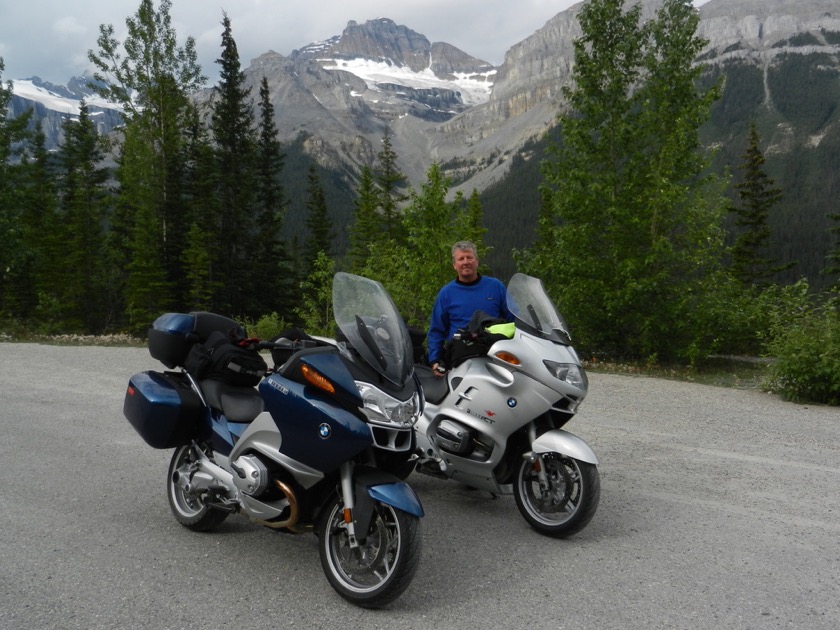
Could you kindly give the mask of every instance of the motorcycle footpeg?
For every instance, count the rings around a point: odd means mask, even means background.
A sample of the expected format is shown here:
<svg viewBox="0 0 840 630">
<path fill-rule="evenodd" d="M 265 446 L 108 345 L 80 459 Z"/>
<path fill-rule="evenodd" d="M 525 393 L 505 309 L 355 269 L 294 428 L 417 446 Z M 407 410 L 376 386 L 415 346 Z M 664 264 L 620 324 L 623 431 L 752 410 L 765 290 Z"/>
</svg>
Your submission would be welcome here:
<svg viewBox="0 0 840 630">
<path fill-rule="evenodd" d="M 418 463 L 416 470 L 421 473 L 436 477 L 445 478 L 446 476 L 441 467 L 439 462 L 435 460 L 429 460 Z"/>
<path fill-rule="evenodd" d="M 222 485 L 213 485 L 208 488 L 206 497 L 204 501 L 206 505 L 231 513 L 237 512 L 238 508 L 227 499 L 228 489 Z"/>
</svg>

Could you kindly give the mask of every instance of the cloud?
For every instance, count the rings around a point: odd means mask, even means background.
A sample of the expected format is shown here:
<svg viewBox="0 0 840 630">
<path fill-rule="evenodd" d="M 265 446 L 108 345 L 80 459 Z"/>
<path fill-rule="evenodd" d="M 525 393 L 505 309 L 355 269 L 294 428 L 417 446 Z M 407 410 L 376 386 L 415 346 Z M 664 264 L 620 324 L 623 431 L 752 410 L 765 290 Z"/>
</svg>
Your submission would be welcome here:
<svg viewBox="0 0 840 630">
<path fill-rule="evenodd" d="M 53 22 L 51 30 L 55 35 L 62 39 L 73 38 L 80 36 L 84 36 L 88 31 L 87 27 L 80 23 L 76 17 L 68 16 L 59 18 Z"/>
</svg>

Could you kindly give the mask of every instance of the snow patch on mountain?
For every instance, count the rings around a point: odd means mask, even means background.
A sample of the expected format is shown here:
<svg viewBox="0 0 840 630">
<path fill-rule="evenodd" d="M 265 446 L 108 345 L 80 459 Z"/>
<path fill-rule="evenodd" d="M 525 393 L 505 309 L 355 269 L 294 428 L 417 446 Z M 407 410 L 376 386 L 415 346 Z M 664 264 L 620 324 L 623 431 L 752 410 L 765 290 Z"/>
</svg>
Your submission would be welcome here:
<svg viewBox="0 0 840 630">
<path fill-rule="evenodd" d="M 418 90 L 444 89 L 459 93 L 465 106 L 473 106 L 489 101 L 493 83 L 493 77 L 497 70 L 493 68 L 485 72 L 468 74 L 462 73 L 455 73 L 452 79 L 438 77 L 429 67 L 420 72 L 415 72 L 406 67 L 381 61 L 359 58 L 354 59 L 318 59 L 324 70 L 339 70 L 348 72 L 362 79 L 370 90 L 376 92 L 382 91 L 379 86 L 383 84 L 399 85 Z"/>
<path fill-rule="evenodd" d="M 14 80 L 13 85 L 13 94 L 19 97 L 42 105 L 49 110 L 78 117 L 80 110 L 81 102 L 80 98 L 69 98 L 52 91 L 30 80 Z M 121 112 L 121 108 L 113 103 L 94 95 L 89 95 L 84 99 L 88 106 L 104 109 L 109 109 Z M 91 115 L 96 115 L 93 111 Z"/>
</svg>

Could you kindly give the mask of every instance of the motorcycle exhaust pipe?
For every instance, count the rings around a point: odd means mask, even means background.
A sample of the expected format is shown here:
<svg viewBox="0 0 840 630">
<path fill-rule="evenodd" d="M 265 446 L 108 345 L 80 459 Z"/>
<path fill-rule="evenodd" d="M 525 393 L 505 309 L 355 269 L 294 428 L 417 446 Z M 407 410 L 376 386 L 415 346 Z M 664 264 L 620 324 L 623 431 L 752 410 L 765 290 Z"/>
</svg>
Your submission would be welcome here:
<svg viewBox="0 0 840 630">
<path fill-rule="evenodd" d="M 274 529 L 288 528 L 296 533 L 306 531 L 306 528 L 295 528 L 299 519 L 299 508 L 297 498 L 293 490 L 286 484 L 279 480 L 274 481 L 277 488 L 281 490 L 289 503 L 290 512 L 289 517 L 283 521 L 267 521 L 260 519 L 256 519 L 255 522 Z M 211 477 L 214 476 L 218 480 L 227 485 L 228 488 L 235 488 L 235 484 L 232 475 L 225 470 L 203 457 L 199 462 L 200 471 L 206 471 Z M 196 475 L 192 476 L 195 480 Z"/>
<path fill-rule="evenodd" d="M 275 485 L 285 496 L 289 503 L 290 514 L 288 518 L 282 521 L 273 521 L 257 520 L 256 522 L 269 528 L 278 529 L 289 528 L 296 533 L 300 533 L 296 527 L 299 517 L 299 508 L 297 498 L 292 489 L 286 484 L 279 480 L 274 480 Z M 304 531 L 302 528 L 300 532 Z"/>
</svg>

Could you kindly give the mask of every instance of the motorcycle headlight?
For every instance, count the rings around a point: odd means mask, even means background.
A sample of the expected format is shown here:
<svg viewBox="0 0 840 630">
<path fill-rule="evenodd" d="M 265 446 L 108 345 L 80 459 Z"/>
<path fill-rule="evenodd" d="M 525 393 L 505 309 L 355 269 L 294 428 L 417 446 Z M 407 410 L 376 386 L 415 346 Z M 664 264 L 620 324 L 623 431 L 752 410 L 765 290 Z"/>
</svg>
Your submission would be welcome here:
<svg viewBox="0 0 840 630">
<path fill-rule="evenodd" d="M 408 401 L 400 401 L 367 383 L 356 382 L 360 394 L 364 404 L 364 411 L 371 423 L 409 427 L 415 424 L 419 416 L 420 402 L 417 392 Z"/>
<path fill-rule="evenodd" d="M 588 379 L 585 372 L 579 365 L 564 363 L 560 363 L 544 360 L 544 363 L 550 373 L 558 379 L 567 383 L 579 389 L 586 391 L 588 387 Z"/>
</svg>

